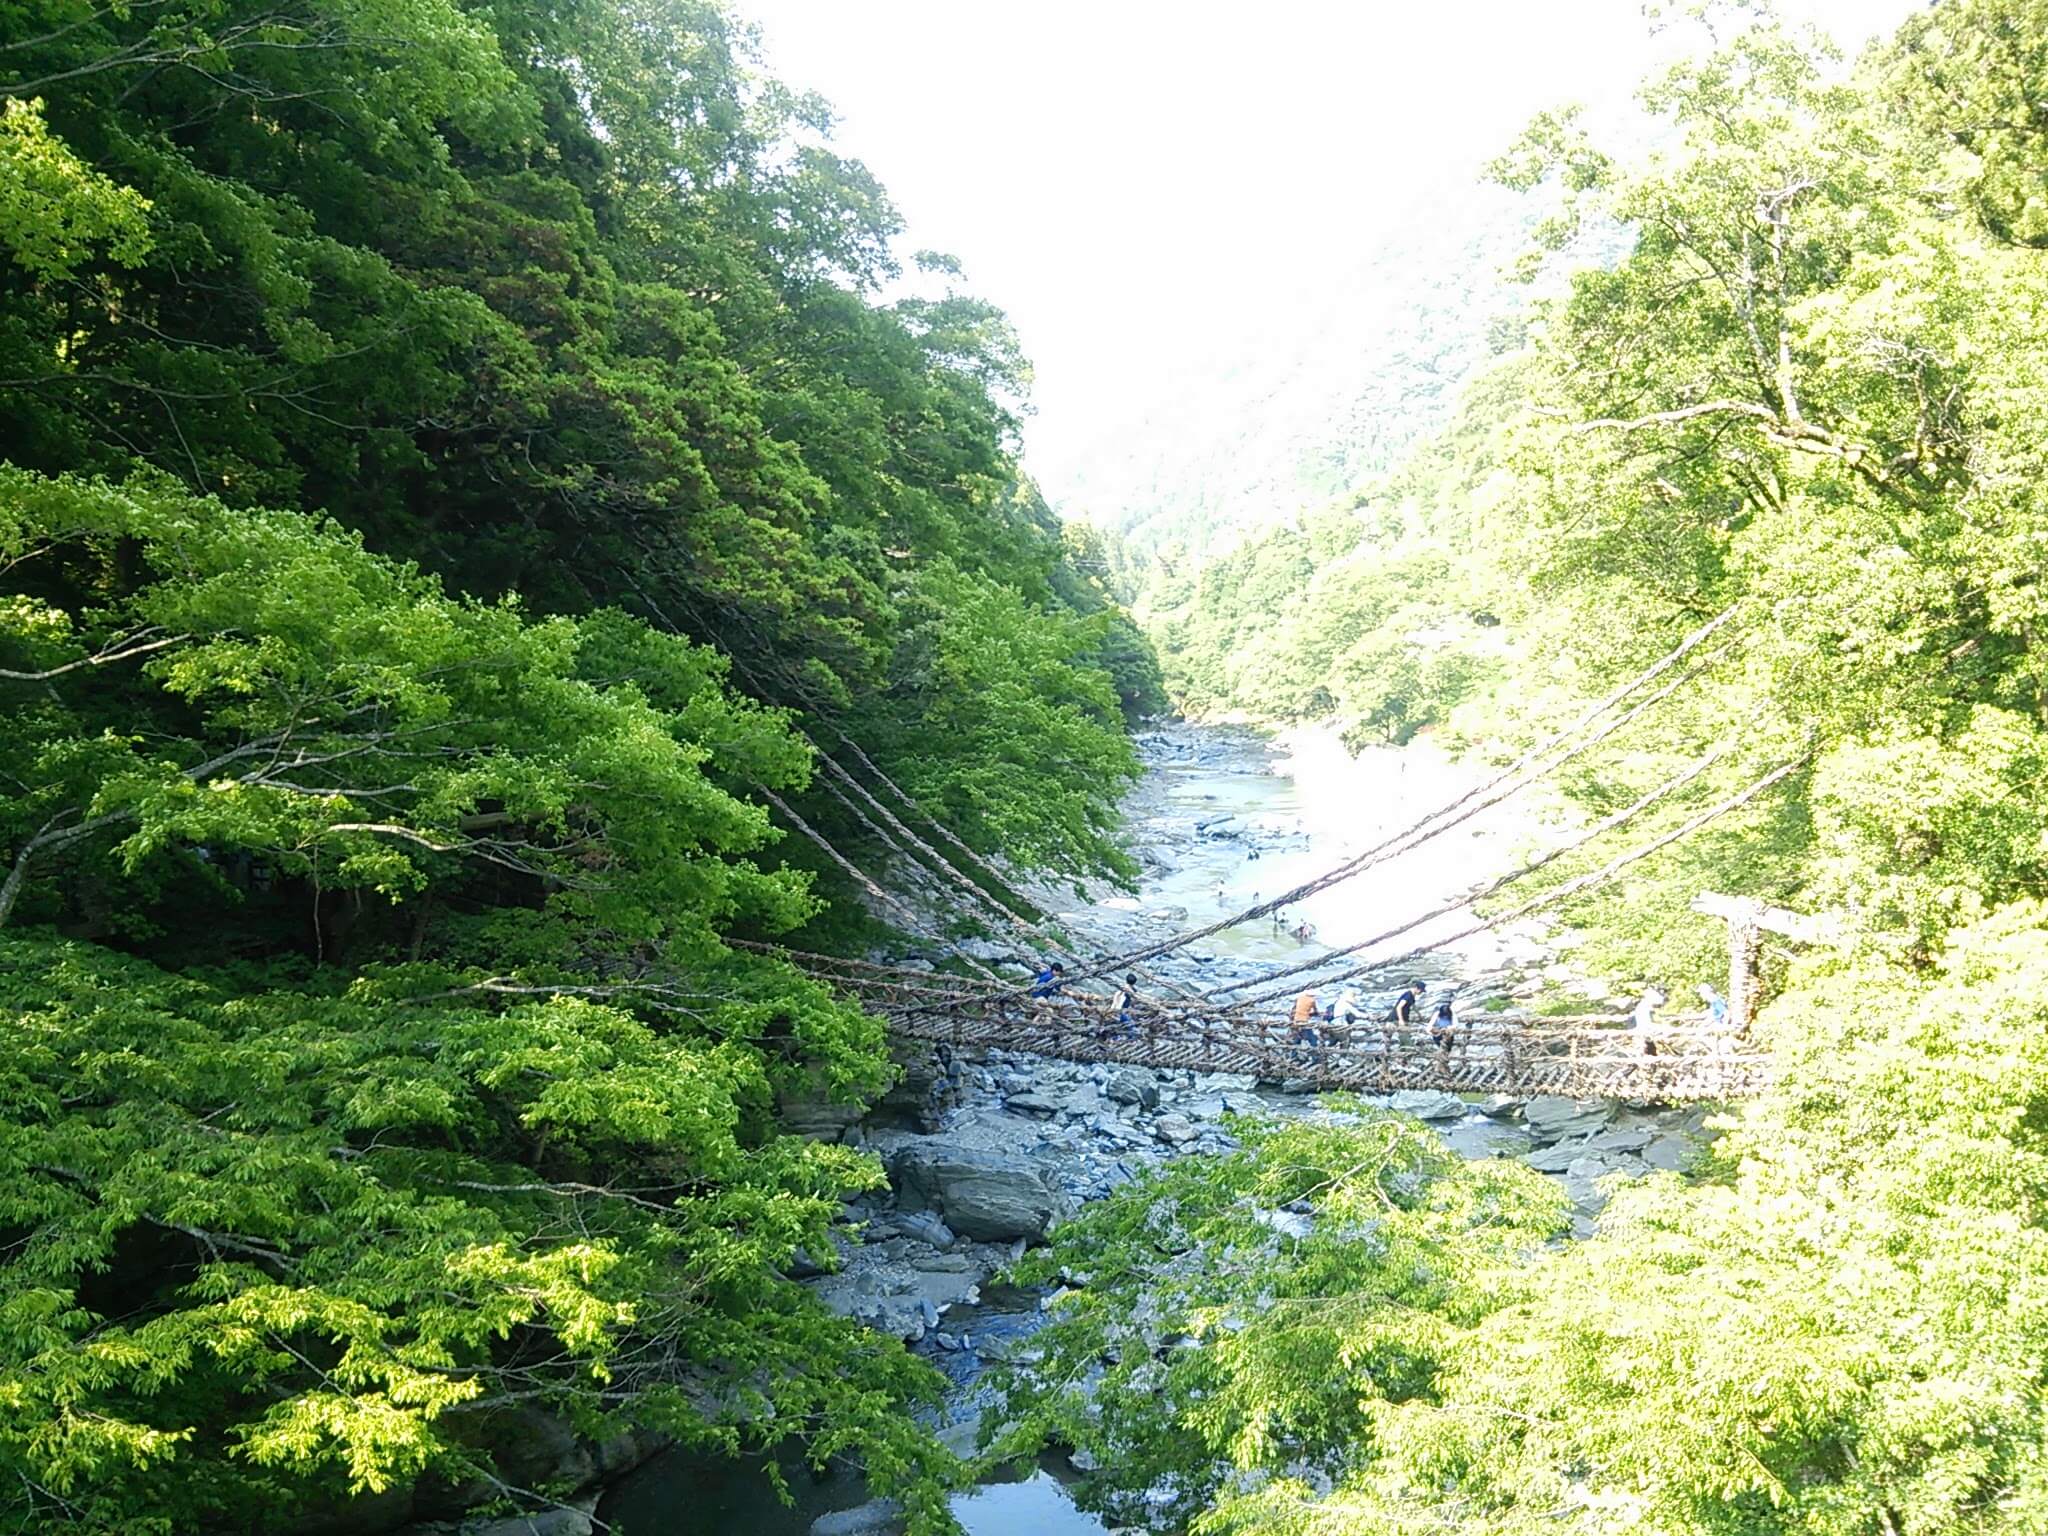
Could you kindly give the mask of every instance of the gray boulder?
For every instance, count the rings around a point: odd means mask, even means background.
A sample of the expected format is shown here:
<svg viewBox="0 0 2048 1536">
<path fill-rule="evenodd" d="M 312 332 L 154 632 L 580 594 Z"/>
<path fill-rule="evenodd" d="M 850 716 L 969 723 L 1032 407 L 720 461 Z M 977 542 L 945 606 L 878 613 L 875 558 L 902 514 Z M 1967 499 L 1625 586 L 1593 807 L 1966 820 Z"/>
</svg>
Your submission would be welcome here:
<svg viewBox="0 0 2048 1536">
<path fill-rule="evenodd" d="M 785 1099 L 780 1105 L 780 1115 L 785 1129 L 793 1134 L 819 1141 L 836 1142 L 842 1139 L 848 1129 L 861 1118 L 863 1111 L 861 1105 Z"/>
<path fill-rule="evenodd" d="M 1491 1158 L 1519 1156 L 1531 1148 L 1531 1140 L 1515 1128 L 1488 1121 L 1475 1124 L 1461 1124 L 1444 1128 L 1441 1133 L 1446 1143 L 1464 1158 L 1480 1160 Z"/>
<path fill-rule="evenodd" d="M 1557 1095 L 1539 1095 L 1528 1100 L 1523 1109 L 1523 1123 L 1539 1141 L 1557 1141 L 1590 1135 L 1604 1129 L 1613 1112 L 1613 1106 L 1604 1100 L 1576 1100 Z"/>
<path fill-rule="evenodd" d="M 902 1234 L 937 1249 L 950 1249 L 957 1238 L 942 1220 L 928 1212 L 901 1212 L 890 1219 L 889 1225 Z"/>
<path fill-rule="evenodd" d="M 904 1528 L 903 1509 L 897 1501 L 890 1499 L 877 1499 L 851 1509 L 829 1513 L 814 1520 L 810 1528 L 810 1536 L 894 1536 Z"/>
<path fill-rule="evenodd" d="M 1587 1155 L 1584 1143 L 1564 1143 L 1541 1149 L 1527 1154 L 1521 1159 L 1526 1165 L 1539 1172 L 1562 1174 L 1574 1163 Z"/>
<path fill-rule="evenodd" d="M 592 1516 L 597 1499 L 592 1495 L 575 1503 L 507 1518 L 465 1521 L 458 1528 L 461 1536 L 591 1536 L 595 1528 Z"/>
<path fill-rule="evenodd" d="M 1588 1152 L 1567 1167 L 1564 1173 L 1564 1184 L 1567 1197 L 1578 1210 L 1589 1215 L 1596 1215 L 1607 1204 L 1608 1195 L 1597 1185 L 1611 1175 L 1638 1176 L 1644 1169 L 1639 1161 L 1610 1153 Z"/>
<path fill-rule="evenodd" d="M 1680 1171 L 1689 1164 L 1698 1151 L 1697 1144 L 1683 1134 L 1669 1133 L 1655 1139 L 1645 1147 L 1642 1154 L 1645 1162 L 1652 1168 L 1667 1171 Z"/>
<path fill-rule="evenodd" d="M 1109 1078 L 1104 1088 L 1105 1095 L 1114 1102 L 1149 1110 L 1157 1107 L 1161 1097 L 1157 1082 L 1151 1073 L 1134 1068 L 1124 1068 Z"/>
<path fill-rule="evenodd" d="M 1065 1213 L 1068 1204 L 1041 1163 L 981 1147 L 904 1146 L 890 1160 L 891 1179 L 906 1203 L 936 1210 L 956 1234 L 979 1241 L 1043 1238 L 1054 1218 Z"/>
<path fill-rule="evenodd" d="M 1169 1113 L 1158 1117 L 1154 1125 L 1154 1133 L 1157 1138 L 1175 1146 L 1183 1146 L 1198 1139 L 1200 1132 L 1185 1116 L 1175 1113 Z"/>
<path fill-rule="evenodd" d="M 1005 1107 L 1013 1111 L 1049 1119 L 1061 1109 L 1060 1103 L 1038 1092 L 1027 1091 L 1009 1094 L 1005 1100 Z"/>
<path fill-rule="evenodd" d="M 1400 1090 L 1391 1095 L 1388 1107 L 1396 1112 L 1412 1115 L 1421 1119 L 1435 1121 L 1463 1119 L 1470 1107 L 1454 1094 L 1437 1090 Z"/>
<path fill-rule="evenodd" d="M 1637 1126 L 1606 1131 L 1592 1137 L 1587 1144 L 1589 1148 L 1604 1151 L 1635 1152 L 1644 1150 L 1655 1137 L 1655 1132 L 1649 1128 Z"/>
</svg>

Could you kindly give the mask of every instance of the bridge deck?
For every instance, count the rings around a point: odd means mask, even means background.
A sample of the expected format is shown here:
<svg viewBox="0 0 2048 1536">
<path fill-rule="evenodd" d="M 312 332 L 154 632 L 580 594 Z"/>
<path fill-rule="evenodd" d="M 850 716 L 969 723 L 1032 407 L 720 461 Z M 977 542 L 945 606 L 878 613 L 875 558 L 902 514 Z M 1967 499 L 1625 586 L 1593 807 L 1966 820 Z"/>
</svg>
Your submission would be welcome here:
<svg viewBox="0 0 2048 1536">
<path fill-rule="evenodd" d="M 1408 1088 L 1530 1096 L 1542 1094 L 1666 1103 L 1747 1098 L 1761 1091 L 1768 1081 L 1769 1058 L 1751 1049 L 1716 1050 L 1711 1044 L 1674 1035 L 1655 1041 L 1656 1054 L 1645 1054 L 1642 1042 L 1616 1029 L 1463 1028 L 1449 1050 L 1439 1049 L 1423 1031 L 1353 1028 L 1348 1039 L 1312 1045 L 1290 1042 L 1290 1031 L 1217 1029 L 1196 1034 L 1131 1033 L 1084 1018 L 1024 1015 L 1005 1022 L 916 1011 L 890 1021 L 898 1035 L 964 1046 L 988 1046 L 1083 1062 L 1117 1062 L 1170 1070 L 1247 1074 L 1271 1080 L 1304 1080 L 1322 1089 L 1382 1093 Z"/>
</svg>

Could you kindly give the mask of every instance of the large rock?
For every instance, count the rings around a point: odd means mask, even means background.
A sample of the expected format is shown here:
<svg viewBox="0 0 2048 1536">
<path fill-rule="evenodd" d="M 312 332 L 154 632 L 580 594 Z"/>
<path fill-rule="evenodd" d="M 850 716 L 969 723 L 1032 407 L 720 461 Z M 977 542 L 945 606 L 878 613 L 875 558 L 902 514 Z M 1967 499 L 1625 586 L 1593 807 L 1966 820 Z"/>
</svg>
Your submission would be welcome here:
<svg viewBox="0 0 2048 1536">
<path fill-rule="evenodd" d="M 784 1099 L 778 1108 L 784 1129 L 793 1134 L 819 1141 L 836 1142 L 842 1139 L 847 1129 L 861 1118 L 864 1109 L 859 1104 L 844 1104 L 821 1101 Z"/>
<path fill-rule="evenodd" d="M 984 1148 L 911 1145 L 899 1149 L 889 1160 L 891 1178 L 905 1204 L 936 1210 L 955 1233 L 978 1241 L 1043 1238 L 1054 1218 L 1065 1213 L 1068 1204 L 1043 1165 L 1028 1159 Z"/>
<path fill-rule="evenodd" d="M 1185 1116 L 1175 1113 L 1160 1115 L 1154 1123 L 1154 1133 L 1157 1138 L 1175 1146 L 1181 1146 L 1198 1139 L 1200 1132 Z"/>
<path fill-rule="evenodd" d="M 1562 1174 L 1574 1163 L 1586 1155 L 1584 1143 L 1563 1143 L 1528 1153 L 1521 1159 L 1526 1165 L 1539 1172 Z"/>
<path fill-rule="evenodd" d="M 1608 1201 L 1607 1193 L 1599 1187 L 1601 1181 L 1613 1175 L 1640 1176 L 1644 1165 L 1638 1160 L 1611 1153 L 1587 1152 L 1564 1169 L 1564 1184 L 1567 1197 L 1580 1212 L 1596 1216 Z"/>
<path fill-rule="evenodd" d="M 898 1212 L 888 1223 L 898 1233 L 941 1250 L 952 1248 L 957 1235 L 941 1220 L 929 1211 Z"/>
<path fill-rule="evenodd" d="M 1604 1100 L 1578 1100 L 1547 1094 L 1529 1099 L 1523 1109 L 1523 1123 L 1539 1141 L 1551 1142 L 1586 1136 L 1603 1129 L 1613 1113 L 1613 1106 Z"/>
<path fill-rule="evenodd" d="M 958 1101 L 963 1081 L 962 1065 L 957 1056 L 946 1046 L 928 1046 L 913 1042 L 900 1042 L 891 1053 L 899 1069 L 896 1082 L 870 1112 L 870 1124 L 902 1124 L 926 1132 L 938 1129 L 946 1110 Z"/>
<path fill-rule="evenodd" d="M 1680 1134 L 1672 1133 L 1658 1137 L 1643 1150 L 1643 1158 L 1650 1168 L 1667 1171 L 1679 1171 L 1685 1168 L 1698 1153 L 1698 1145 L 1690 1138 Z"/>
<path fill-rule="evenodd" d="M 1462 1124 L 1444 1128 L 1441 1133 L 1446 1143 L 1462 1157 L 1478 1160 L 1518 1156 L 1531 1148 L 1530 1138 L 1515 1128 L 1487 1121 L 1475 1124 Z"/>
<path fill-rule="evenodd" d="M 595 1528 L 590 1511 L 573 1507 L 548 1509 L 531 1514 L 479 1522 L 466 1522 L 459 1527 L 460 1536 L 591 1536 Z"/>
<path fill-rule="evenodd" d="M 1156 1108 L 1160 1100 L 1160 1091 L 1155 1077 L 1150 1072 L 1126 1067 L 1110 1077 L 1103 1090 L 1106 1097 L 1114 1102 L 1146 1109 Z"/>
<path fill-rule="evenodd" d="M 890 1499 L 877 1499 L 851 1509 L 829 1513 L 814 1520 L 810 1528 L 810 1536 L 895 1536 L 904 1529 L 904 1515 L 900 1503 Z"/>
<path fill-rule="evenodd" d="M 1592 1137 L 1587 1144 L 1589 1148 L 1602 1151 L 1642 1151 L 1652 1142 L 1656 1133 L 1648 1127 L 1634 1126 L 1602 1132 Z"/>
<path fill-rule="evenodd" d="M 1461 1119 L 1469 1112 L 1469 1106 L 1456 1095 L 1438 1090 L 1401 1090 L 1391 1094 L 1388 1107 L 1396 1112 L 1412 1115 L 1423 1120 L 1439 1121 Z"/>
</svg>

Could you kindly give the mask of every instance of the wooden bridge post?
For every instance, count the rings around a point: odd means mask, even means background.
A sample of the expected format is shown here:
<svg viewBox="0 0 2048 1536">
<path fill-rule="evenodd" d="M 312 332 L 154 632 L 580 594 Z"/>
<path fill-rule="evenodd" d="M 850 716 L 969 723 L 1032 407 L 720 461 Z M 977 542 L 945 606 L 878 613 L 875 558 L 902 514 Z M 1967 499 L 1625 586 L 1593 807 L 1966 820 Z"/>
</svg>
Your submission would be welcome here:
<svg viewBox="0 0 2048 1536">
<path fill-rule="evenodd" d="M 1730 1029 L 1736 1033 L 1746 1032 L 1752 1020 L 1755 1008 L 1754 967 L 1761 940 L 1761 930 L 1753 924 L 1730 922 L 1728 932 L 1730 958 L 1727 1002 Z"/>
<path fill-rule="evenodd" d="M 1690 904 L 1695 911 L 1722 918 L 1728 925 L 1730 963 L 1727 1001 L 1731 1032 L 1745 1033 L 1753 1018 L 1757 1002 L 1754 969 L 1762 931 L 1774 932 L 1802 942 L 1829 944 L 1841 943 L 1841 926 L 1838 916 L 1802 914 L 1771 906 L 1757 899 L 1702 892 Z"/>
</svg>

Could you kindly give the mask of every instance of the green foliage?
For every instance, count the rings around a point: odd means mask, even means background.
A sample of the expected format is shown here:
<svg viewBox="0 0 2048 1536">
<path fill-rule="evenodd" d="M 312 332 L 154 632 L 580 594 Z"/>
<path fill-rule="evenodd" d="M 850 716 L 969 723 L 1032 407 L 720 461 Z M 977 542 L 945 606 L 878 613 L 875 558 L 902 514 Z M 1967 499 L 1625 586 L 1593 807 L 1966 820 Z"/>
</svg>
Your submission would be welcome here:
<svg viewBox="0 0 2048 1536">
<path fill-rule="evenodd" d="M 2048 1077 L 2048 913 L 2030 901 L 1952 934 L 1938 974 L 1831 958 L 1804 971 L 1760 1025 L 1780 1066 L 1771 1092 L 1743 1108 L 1693 1179 L 1663 1174 L 1617 1189 L 1595 1237 L 1547 1246 L 1558 1207 L 1520 1167 L 1458 1164 L 1425 1127 L 1395 1120 L 1257 1131 L 1229 1158 L 1178 1161 L 1065 1226 L 1025 1275 L 1066 1284 L 1038 1360 L 1018 1368 L 1008 1452 L 1055 1440 L 1091 1454 L 1085 1500 L 1123 1519 L 1163 1500 L 1201 1536 L 1337 1536 L 1441 1526 L 1493 1534 L 1648 1529 L 1698 1536 L 1785 1533 L 2033 1531 L 2048 1506 L 2039 1365 L 2048 1341 L 2048 1151 L 2041 1138 Z"/>
<path fill-rule="evenodd" d="M 1073 866 L 1089 848 L 1099 868 L 1128 875 L 1133 867 L 1115 845 L 1116 813 L 1109 793 L 1136 776 L 1135 755 L 1122 733 L 1120 700 L 1107 673 L 1076 662 L 1104 647 L 1114 615 L 1104 611 L 1089 619 L 1029 606 L 1013 590 L 956 568 L 936 565 L 904 601 L 905 637 L 894 661 L 892 725 L 903 733 L 887 743 L 904 787 L 945 824 L 1034 863 Z"/>
<path fill-rule="evenodd" d="M 1568 775 L 1563 788 L 1590 813 L 1612 812 L 1718 741 L 1738 745 L 1691 793 L 1632 826 L 1630 837 L 1659 832 L 1778 760 L 1812 754 L 1783 815 L 1765 807 L 1633 870 L 1624 886 L 1574 904 L 1566 914 L 1602 967 L 1690 980 L 1718 969 L 1682 912 L 1702 886 L 1843 911 L 1864 941 L 1924 960 L 1947 931 L 2039 886 L 2039 846 L 2028 803 L 2044 710 L 2038 570 L 2048 271 L 2026 228 L 2048 161 L 2026 86 L 2040 75 L 2037 17 L 2029 6 L 1958 0 L 1930 8 L 1848 76 L 1827 48 L 1751 6 L 1710 7 L 1695 50 L 1643 87 L 1656 150 L 1635 156 L 1592 142 L 1573 113 L 1544 114 L 1493 168 L 1498 180 L 1555 198 L 1555 217 L 1535 231 L 1532 275 L 1569 267 L 1593 231 L 1621 228 L 1628 242 L 1611 265 L 1571 270 L 1563 293 L 1534 307 L 1524 349 L 1472 390 L 1451 428 L 1344 511 L 1245 547 L 1192 581 L 1159 589 L 1153 610 L 1172 690 L 1191 707 L 1334 720 L 1354 745 L 1441 723 L 1503 755 L 1535 740 L 1716 611 L 1741 615 L 1710 672 Z M 1598 847 L 1547 872 L 1563 881 L 1617 851 Z"/>
<path fill-rule="evenodd" d="M 887 1084 L 880 1026 L 774 959 L 726 946 L 727 932 L 785 932 L 815 907 L 804 880 L 757 862 L 776 833 L 725 781 L 800 784 L 809 761 L 782 717 L 728 693 L 717 656 L 614 613 L 530 621 L 511 603 L 448 598 L 433 577 L 366 553 L 358 537 L 296 514 L 233 509 L 143 476 L 124 486 L 0 471 L 0 563 L 25 576 L 0 621 L 12 731 L 0 753 L 11 869 L 0 897 L 6 1253 L 0 1266 L 0 1459 L 11 1472 L 0 1528 L 169 1532 L 279 1522 L 423 1478 L 443 1495 L 491 1469 L 486 1446 L 514 1404 L 548 1407 L 597 1437 L 634 1423 L 730 1452 L 793 1443 L 816 1459 L 854 1451 L 937 1520 L 948 1460 L 899 1410 L 934 1381 L 898 1349 L 833 1318 L 780 1274 L 798 1251 L 827 1253 L 840 1198 L 881 1178 L 873 1159 L 780 1134 L 773 1109 L 780 1094 L 872 1095 Z"/>
<path fill-rule="evenodd" d="M 1454 724 L 1500 755 L 1532 742 L 1724 608 L 1736 613 L 1694 678 L 1615 741 L 1572 762 L 1558 786 L 1590 818 L 1627 806 L 1711 746 L 1725 753 L 1690 791 L 1631 826 L 1629 843 L 1668 829 L 1776 761 L 1807 759 L 1784 793 L 1717 822 L 1568 907 L 1583 963 L 1673 983 L 1719 970 L 1721 936 L 1686 912 L 1703 888 L 1837 913 L 1846 949 L 1766 955 L 1772 1002 L 1757 1026 L 1778 1067 L 1769 1092 L 1741 1109 L 1700 1168 L 1619 1189 L 1590 1240 L 1503 1254 L 1484 1309 L 1429 1295 L 1407 1327 L 1435 1330 L 1426 1390 L 1389 1395 L 1374 1355 L 1304 1351 L 1245 1391 L 1227 1366 L 1244 1340 L 1288 1340 L 1299 1316 L 1346 1315 L 1356 1270 L 1320 1277 L 1300 1295 L 1274 1257 L 1220 1246 L 1143 1258 L 1143 1195 L 1118 1228 L 1083 1217 L 1043 1263 L 1079 1288 L 1050 1344 L 1032 1423 L 1095 1452 L 1110 1502 L 1155 1482 L 1187 1500 L 1199 1536 L 1340 1536 L 1409 1530 L 1863 1536 L 2039 1531 L 2048 1515 L 2042 1444 L 2048 1245 L 2043 1243 L 2048 924 L 2043 908 L 2042 444 L 2047 442 L 2042 11 L 2005 0 L 1941 0 L 1852 70 L 1755 4 L 1704 5 L 1701 46 L 1644 88 L 1657 150 L 1635 157 L 1592 142 L 1570 113 L 1542 116 L 1494 174 L 1562 198 L 1524 270 L 1540 276 L 1598 227 L 1625 229 L 1627 249 L 1534 310 L 1524 350 L 1470 396 L 1456 428 L 1356 504 L 1326 544 L 1313 523 L 1236 552 L 1225 576 L 1162 586 L 1168 675 L 1204 706 L 1258 698 L 1327 715 L 1380 679 L 1394 699 L 1419 689 L 1418 623 L 1391 601 L 1359 604 L 1345 646 L 1271 642 L 1301 595 L 1340 590 L 1341 572 L 1436 555 L 1475 628 L 1446 648 L 1476 668 Z M 1143 1329 L 1145 1262 L 1238 1331 Z M 1241 1170 L 1184 1174 L 1223 1203 L 1293 1161 L 1260 1144 Z M 1563 881 L 1619 851 L 1610 844 L 1558 862 L 1543 877 Z"/>
<path fill-rule="evenodd" d="M 781 1136 L 773 1107 L 786 1094 L 870 1097 L 886 1085 L 879 1024 L 733 938 L 770 939 L 822 918 L 845 877 L 779 837 L 756 793 L 771 790 L 863 857 L 878 852 L 811 776 L 813 742 L 852 747 L 926 798 L 980 852 L 1068 874 L 1123 872 L 1111 808 L 1136 769 L 1121 715 L 1157 704 L 1147 648 L 1016 469 L 1013 438 L 1030 370 L 1006 321 L 938 257 L 888 302 L 899 219 L 872 175 L 830 147 L 830 111 L 760 72 L 750 29 L 707 0 L 76 3 L 0 5 L 0 679 L 0 905 L 12 1029 L 0 1440 L 6 1529 L 188 1530 L 294 1520 L 386 1487 L 452 1510 L 521 1403 L 564 1414 L 592 1435 L 630 1420 L 712 1448 L 856 1457 L 932 1524 L 951 1463 L 903 1412 L 934 1380 L 893 1345 L 831 1321 L 779 1274 L 875 1166 Z"/>
<path fill-rule="evenodd" d="M 20 98 L 50 82 L 48 127 L 18 100 L 9 110 L 0 210 L 24 259 L 0 277 L 0 427 L 23 468 L 122 475 L 137 458 L 233 505 L 314 508 L 471 594 L 521 593 L 538 611 L 580 613 L 613 606 L 726 651 L 748 691 L 849 736 L 885 761 L 892 688 L 920 615 L 902 606 L 937 562 L 1012 589 L 1036 610 L 1054 607 L 1061 532 L 1012 495 L 1014 414 L 1030 372 L 1001 313 L 957 288 L 957 264 L 928 259 L 913 293 L 881 304 L 899 219 L 869 172 L 829 149 L 830 112 L 758 73 L 749 31 L 703 0 L 593 0 L 470 11 L 435 0 L 372 7 L 161 5 L 73 14 L 38 0 L 11 20 L 0 93 Z M 1110 869 L 1110 844 L 1096 836 L 981 849 L 1074 871 Z M 804 808 L 832 833 L 846 832 L 829 796 Z M 1076 783 L 1082 793 L 1113 799 L 1118 783 Z"/>
<path fill-rule="evenodd" d="M 134 191 L 94 172 L 48 133 L 40 101 L 15 99 L 6 100 L 0 116 L 0 237 L 6 240 L 10 259 L 23 270 L 43 280 L 68 278 L 95 246 L 105 245 L 110 259 L 128 267 L 137 265 L 148 251 L 147 201 Z"/>
<path fill-rule="evenodd" d="M 851 1152 L 771 1135 L 761 1115 L 773 1069 L 760 1051 L 720 1031 L 658 1028 L 616 1007 L 555 995 L 494 1010 L 485 988 L 435 989 L 448 973 L 393 971 L 341 990 L 229 987 L 182 979 L 98 948 L 34 933 L 1 939 L 7 1025 L 5 1222 L 18 1239 L 2 1272 L 0 1453 L 18 1477 L 5 1528 L 165 1532 L 284 1524 L 346 1494 L 381 1491 L 430 1471 L 446 1487 L 490 1466 L 478 1445 L 512 1401 L 533 1401 L 569 1413 L 593 1435 L 630 1422 L 664 1428 L 706 1448 L 782 1440 L 806 1419 L 820 1453 L 841 1438 L 929 1476 L 938 1466 L 907 1422 L 876 1421 L 865 1395 L 924 1391 L 915 1362 L 864 1340 L 773 1274 L 799 1246 L 822 1247 L 841 1192 L 880 1176 Z"/>
<path fill-rule="evenodd" d="M 1317 1122 L 1237 1123 L 1242 1149 L 1224 1157 L 1182 1158 L 1128 1186 L 1060 1228 L 1053 1247 L 1018 1266 L 1017 1279 L 1065 1285 L 1048 1327 L 1033 1338 L 1035 1361 L 1009 1371 L 1006 1430 L 992 1451 L 1023 1455 L 1050 1441 L 1086 1451 L 1097 1466 L 1083 1499 L 1116 1520 L 1189 1518 L 1212 1500 L 1281 1472 L 1328 1477 L 1369 1461 L 1404 1404 L 1430 1398 L 1448 1352 L 1489 1314 L 1523 1299 L 1515 1261 L 1563 1227 L 1562 1204 L 1551 1185 L 1517 1164 L 1466 1164 L 1433 1131 L 1406 1117 L 1353 1111 Z"/>
<path fill-rule="evenodd" d="M 1632 1527 L 1692 1533 L 2033 1530 L 2044 1508 L 2039 1363 L 2048 1328 L 2040 1126 L 2048 1073 L 2042 1046 L 2048 955 L 2040 908 L 2030 903 L 1956 935 L 1940 978 L 1931 984 L 1878 963 L 1802 978 L 1798 1006 L 1782 1005 L 1766 1024 L 1785 1070 L 1770 1096 L 1746 1108 L 1697 1183 L 1662 1175 L 1619 1192 L 1595 1238 L 1543 1254 L 1516 1277 L 1515 1300 L 1454 1337 L 1428 1394 L 1389 1408 L 1372 1444 L 1328 1491 L 1295 1474 L 1221 1503 L 1197 1526 L 1205 1532 L 1354 1533 L 1455 1520 L 1461 1530 L 1504 1533 Z"/>
</svg>

